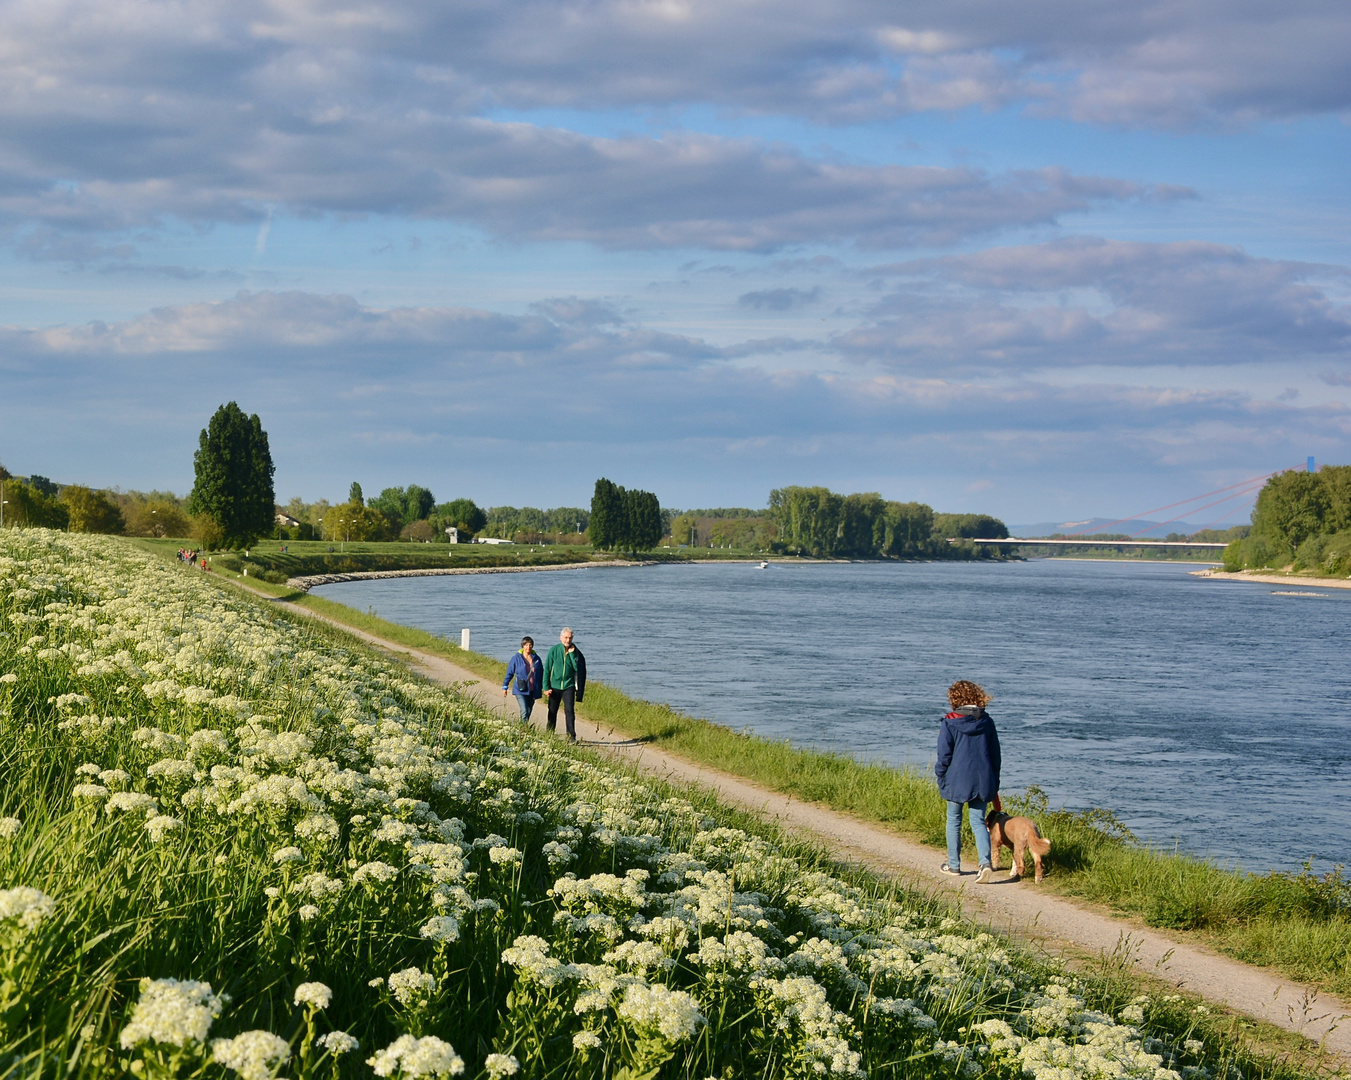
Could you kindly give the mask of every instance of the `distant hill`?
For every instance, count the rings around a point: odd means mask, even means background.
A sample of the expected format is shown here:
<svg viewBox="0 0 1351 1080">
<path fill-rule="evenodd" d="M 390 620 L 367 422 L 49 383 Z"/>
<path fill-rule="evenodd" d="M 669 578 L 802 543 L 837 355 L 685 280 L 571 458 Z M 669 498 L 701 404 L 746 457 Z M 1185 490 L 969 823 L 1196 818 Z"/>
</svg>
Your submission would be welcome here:
<svg viewBox="0 0 1351 1080">
<path fill-rule="evenodd" d="M 1191 534 L 1206 526 L 1222 530 L 1238 524 L 1248 524 L 1248 521 L 1213 524 L 1206 522 L 1198 524 L 1181 521 L 1167 523 L 1143 519 L 1126 522 L 1115 522 L 1111 519 L 1097 517 L 1080 520 L 1009 525 L 1010 535 L 1018 538 L 1046 537 L 1057 533 L 1088 535 L 1099 532 L 1122 533 L 1147 538 L 1151 536 L 1160 538 L 1171 533 Z"/>
</svg>

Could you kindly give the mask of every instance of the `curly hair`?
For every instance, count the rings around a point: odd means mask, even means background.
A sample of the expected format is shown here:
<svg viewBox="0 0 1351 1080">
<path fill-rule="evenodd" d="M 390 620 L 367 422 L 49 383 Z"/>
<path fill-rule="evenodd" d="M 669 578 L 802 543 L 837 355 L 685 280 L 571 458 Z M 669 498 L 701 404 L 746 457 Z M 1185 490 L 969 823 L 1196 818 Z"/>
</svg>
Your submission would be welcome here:
<svg viewBox="0 0 1351 1080">
<path fill-rule="evenodd" d="M 977 706 L 982 708 L 992 700 L 990 695 L 979 685 L 967 680 L 959 680 L 951 685 L 948 691 L 948 698 L 952 708 L 959 708 L 965 706 Z"/>
</svg>

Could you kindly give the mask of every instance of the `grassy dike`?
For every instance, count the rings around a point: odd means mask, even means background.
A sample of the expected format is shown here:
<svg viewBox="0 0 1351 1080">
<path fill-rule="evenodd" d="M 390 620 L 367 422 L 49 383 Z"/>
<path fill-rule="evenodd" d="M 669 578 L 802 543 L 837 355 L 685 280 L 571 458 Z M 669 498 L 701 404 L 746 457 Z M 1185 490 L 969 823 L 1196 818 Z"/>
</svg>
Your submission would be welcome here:
<svg viewBox="0 0 1351 1080">
<path fill-rule="evenodd" d="M 1184 855 L 1147 849 L 1107 810 L 1075 812 L 1051 809 L 1035 787 L 1020 796 L 1004 796 L 1007 810 L 1031 814 L 1054 843 L 1051 871 L 1043 886 L 1142 920 L 1147 925 L 1189 935 L 1239 960 L 1271 968 L 1344 997 L 1351 994 L 1351 883 L 1339 871 L 1320 877 L 1309 873 L 1254 875 Z M 600 682 L 590 682 L 583 712 L 588 718 L 692 760 L 758 783 L 763 787 L 881 824 L 940 851 L 945 845 L 945 806 L 930 775 L 913 768 L 899 769 L 751 735 L 655 703 L 636 699 Z M 423 630 L 404 626 L 327 599 L 249 579 L 249 584 L 341 623 L 407 647 L 437 654 L 488 679 L 502 679 L 505 664 Z M 968 830 L 965 846 L 975 855 Z"/>
<path fill-rule="evenodd" d="M 158 565 L 126 544 L 26 529 L 0 537 L 0 1076 L 78 1080 L 132 1075 L 143 1080 L 349 1080 L 371 1076 L 479 1080 L 689 1080 L 696 1077 L 869 1080 L 1039 1077 L 1060 1080 L 1281 1080 L 1330 1075 L 1338 1064 L 1282 1035 L 1277 1053 L 1250 1047 L 1251 1027 L 1159 986 L 1145 996 L 1123 955 L 1105 958 L 1099 971 L 1072 975 L 949 914 L 946 903 L 912 895 L 713 800 L 600 761 L 417 678 L 340 630 L 225 587 L 229 579 Z"/>
</svg>

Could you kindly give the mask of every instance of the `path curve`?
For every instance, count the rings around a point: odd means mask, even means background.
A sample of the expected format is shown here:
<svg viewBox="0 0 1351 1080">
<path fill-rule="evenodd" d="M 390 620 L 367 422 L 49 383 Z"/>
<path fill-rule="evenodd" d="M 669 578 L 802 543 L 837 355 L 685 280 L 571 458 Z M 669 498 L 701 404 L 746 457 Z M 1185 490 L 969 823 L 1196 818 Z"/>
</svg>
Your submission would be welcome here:
<svg viewBox="0 0 1351 1080">
<path fill-rule="evenodd" d="M 1001 872 L 989 886 L 974 885 L 970 875 L 958 881 L 938 873 L 941 853 L 849 815 L 759 787 L 743 779 L 688 761 L 669 752 L 616 735 L 615 729 L 590 722 L 579 713 L 576 725 L 581 742 L 665 780 L 702 786 L 725 800 L 792 830 L 808 833 L 836 854 L 930 890 L 954 892 L 970 916 L 1021 939 L 1034 941 L 1052 950 L 1068 945 L 1093 955 L 1112 952 L 1125 945 L 1137 970 L 1324 1045 L 1327 1050 L 1351 1060 L 1351 1005 L 1267 969 L 1251 966 L 1188 942 L 1178 941 L 1133 921 L 1093 911 L 1065 897 L 1041 891 L 1031 881 L 1009 882 Z M 507 706 L 499 686 L 441 657 L 397 644 L 249 588 L 249 592 L 331 625 L 399 659 L 406 659 L 420 674 L 441 685 L 455 685 L 488 710 L 516 709 L 514 702 Z"/>
</svg>

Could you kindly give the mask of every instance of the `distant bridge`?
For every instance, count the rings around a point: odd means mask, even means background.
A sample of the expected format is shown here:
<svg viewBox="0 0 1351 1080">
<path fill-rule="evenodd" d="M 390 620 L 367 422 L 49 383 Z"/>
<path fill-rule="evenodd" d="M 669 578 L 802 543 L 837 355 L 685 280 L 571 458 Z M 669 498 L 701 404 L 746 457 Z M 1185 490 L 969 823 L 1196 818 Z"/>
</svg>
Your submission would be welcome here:
<svg viewBox="0 0 1351 1080">
<path fill-rule="evenodd" d="M 1138 548 L 1191 549 L 1221 551 L 1228 546 L 1226 542 L 1166 541 L 1129 539 L 1121 540 L 1040 539 L 1008 538 L 1004 539 L 970 539 L 965 542 L 980 545 L 1011 546 L 1048 546 L 1114 548 L 1130 547 Z M 949 544 L 963 542 L 961 538 L 948 538 Z"/>
</svg>

